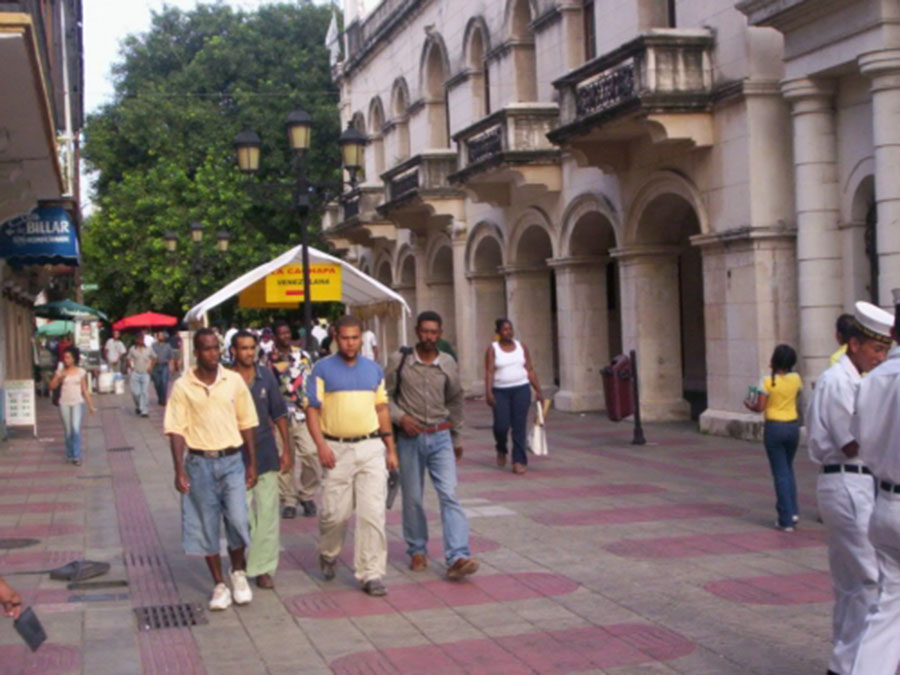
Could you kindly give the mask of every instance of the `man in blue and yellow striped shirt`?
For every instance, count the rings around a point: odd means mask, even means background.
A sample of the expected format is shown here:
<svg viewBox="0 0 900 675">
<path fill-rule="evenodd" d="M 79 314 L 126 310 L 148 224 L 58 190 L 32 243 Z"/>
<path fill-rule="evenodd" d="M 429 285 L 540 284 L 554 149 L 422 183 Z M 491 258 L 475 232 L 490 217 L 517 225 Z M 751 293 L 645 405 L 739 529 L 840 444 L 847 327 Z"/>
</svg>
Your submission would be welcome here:
<svg viewBox="0 0 900 675">
<path fill-rule="evenodd" d="M 356 504 L 357 516 L 354 547 L 354 574 L 367 594 L 378 596 L 387 594 L 382 579 L 386 572 L 387 548 L 385 529 L 385 509 L 388 469 L 396 469 L 398 464 L 392 431 L 383 371 L 380 365 L 359 355 L 361 343 L 361 322 L 354 317 L 345 315 L 335 323 L 338 352 L 317 362 L 307 383 L 307 426 L 316 446 L 323 472 L 323 500 L 320 518 L 319 565 L 326 580 L 334 579 L 336 562 L 342 547 L 347 524 Z"/>
</svg>

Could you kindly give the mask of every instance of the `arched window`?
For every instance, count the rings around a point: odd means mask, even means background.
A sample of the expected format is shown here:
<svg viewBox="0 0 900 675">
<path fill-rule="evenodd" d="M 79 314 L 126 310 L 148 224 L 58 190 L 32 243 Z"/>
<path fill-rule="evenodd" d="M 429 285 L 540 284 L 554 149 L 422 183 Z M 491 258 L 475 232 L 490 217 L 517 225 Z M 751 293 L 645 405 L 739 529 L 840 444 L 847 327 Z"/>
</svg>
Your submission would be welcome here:
<svg viewBox="0 0 900 675">
<path fill-rule="evenodd" d="M 873 202 L 867 212 L 865 224 L 865 233 L 864 237 L 865 245 L 865 253 L 869 266 L 869 276 L 868 283 L 870 300 L 874 305 L 879 305 L 879 266 L 877 232 L 877 205 Z"/>
<path fill-rule="evenodd" d="M 596 57 L 596 35 L 595 12 L 595 0 L 583 0 L 583 9 L 582 13 L 583 21 L 583 33 L 585 61 L 590 61 Z"/>
<path fill-rule="evenodd" d="M 533 17 L 529 0 L 516 0 L 511 12 L 510 25 L 510 35 L 515 66 L 516 88 L 514 100 L 518 102 L 533 102 L 537 100 L 537 70 L 535 52 L 534 35 L 530 27 Z"/>
<path fill-rule="evenodd" d="M 449 147 L 449 124 L 446 95 L 444 84 L 447 79 L 447 60 L 442 41 L 438 38 L 432 37 L 426 42 L 423 66 L 422 88 L 425 99 L 428 133 L 428 147 L 435 148 L 444 148 Z"/>
<path fill-rule="evenodd" d="M 473 118 L 477 120 L 490 113 L 490 99 L 488 65 L 485 60 L 486 48 L 486 38 L 482 26 L 478 26 L 472 29 L 467 48 L 467 65 L 470 73 L 471 95 L 473 106 Z"/>
<path fill-rule="evenodd" d="M 408 119 L 409 96 L 406 81 L 402 78 L 398 78 L 393 85 L 391 108 L 392 124 L 394 140 L 392 147 L 392 165 L 409 157 L 410 150 Z"/>
<path fill-rule="evenodd" d="M 383 129 L 385 122 L 383 109 L 380 97 L 375 97 L 370 104 L 369 119 L 369 133 L 373 170 L 373 180 L 377 179 L 385 170 Z"/>
</svg>

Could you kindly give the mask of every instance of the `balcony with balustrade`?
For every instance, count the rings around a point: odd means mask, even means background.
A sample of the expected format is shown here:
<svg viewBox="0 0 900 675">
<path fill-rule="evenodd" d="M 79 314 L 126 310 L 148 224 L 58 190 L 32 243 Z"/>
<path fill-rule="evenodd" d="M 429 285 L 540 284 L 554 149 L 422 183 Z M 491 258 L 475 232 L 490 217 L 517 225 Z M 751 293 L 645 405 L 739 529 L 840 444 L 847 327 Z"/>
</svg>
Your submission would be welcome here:
<svg viewBox="0 0 900 675">
<path fill-rule="evenodd" d="M 343 249 L 355 244 L 371 246 L 379 240 L 392 241 L 396 240 L 396 228 L 391 222 L 378 213 L 378 207 L 384 202 L 384 188 L 379 185 L 359 185 L 341 195 L 339 199 L 333 203 L 323 219 L 323 232 L 326 238 L 330 240 L 333 246 Z"/>
<path fill-rule="evenodd" d="M 655 143 L 687 143 L 696 147 L 711 146 L 713 139 L 712 113 L 713 87 L 712 59 L 715 35 L 708 29 L 656 29 L 645 33 L 615 50 L 592 60 L 554 82 L 560 98 L 560 124 L 547 135 L 552 142 L 573 153 L 584 163 L 597 166 L 616 165 L 618 159 L 625 156 L 622 145 L 641 137 L 648 137 Z"/>
<path fill-rule="evenodd" d="M 499 206 L 510 206 L 514 190 L 560 191 L 561 186 L 560 151 L 546 136 L 557 124 L 560 109 L 555 104 L 533 103 L 516 103 L 499 110 L 456 134 L 453 138 L 458 147 L 458 170 L 450 176 L 451 183 L 465 187 L 479 201 L 484 201 Z"/>
<path fill-rule="evenodd" d="M 457 170 L 457 153 L 453 150 L 434 149 L 422 152 L 400 163 L 381 175 L 384 185 L 385 202 L 377 209 L 380 214 L 389 219 L 398 227 L 419 231 L 424 231 L 431 227 L 440 227 L 448 225 L 455 219 L 462 219 L 464 211 L 464 192 L 450 182 L 450 176 Z"/>
</svg>

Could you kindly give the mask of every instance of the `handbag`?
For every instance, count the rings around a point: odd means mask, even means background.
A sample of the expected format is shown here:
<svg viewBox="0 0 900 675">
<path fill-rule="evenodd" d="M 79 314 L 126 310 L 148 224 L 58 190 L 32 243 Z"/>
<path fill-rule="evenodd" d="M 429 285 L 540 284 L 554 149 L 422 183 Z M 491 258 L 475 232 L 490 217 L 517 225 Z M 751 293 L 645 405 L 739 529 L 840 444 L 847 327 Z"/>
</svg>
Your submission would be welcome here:
<svg viewBox="0 0 900 675">
<path fill-rule="evenodd" d="M 535 401 L 536 409 L 535 421 L 531 433 L 529 447 L 533 454 L 537 456 L 547 456 L 548 450 L 545 423 L 545 411 L 541 401 Z"/>
</svg>

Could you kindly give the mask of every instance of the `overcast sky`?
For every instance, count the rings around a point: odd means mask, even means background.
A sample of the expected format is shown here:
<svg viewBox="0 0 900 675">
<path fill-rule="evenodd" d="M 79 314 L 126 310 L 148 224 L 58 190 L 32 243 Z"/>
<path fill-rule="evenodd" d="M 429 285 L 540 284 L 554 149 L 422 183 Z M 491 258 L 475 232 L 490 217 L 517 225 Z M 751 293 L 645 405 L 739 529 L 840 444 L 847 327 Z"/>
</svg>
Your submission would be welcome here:
<svg viewBox="0 0 900 675">
<path fill-rule="evenodd" d="M 159 10 L 166 4 L 188 10 L 198 4 L 196 0 L 109 0 L 83 0 L 83 26 L 85 50 L 85 104 L 87 112 L 91 112 L 111 98 L 114 92 L 110 76 L 110 66 L 119 59 L 119 47 L 122 40 L 129 34 L 145 32 L 150 27 L 151 11 Z M 265 4 L 272 4 L 272 0 L 225 0 L 224 4 L 245 9 L 252 9 Z M 328 4 L 328 0 L 315 0 L 316 4 Z"/>
</svg>

